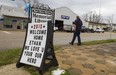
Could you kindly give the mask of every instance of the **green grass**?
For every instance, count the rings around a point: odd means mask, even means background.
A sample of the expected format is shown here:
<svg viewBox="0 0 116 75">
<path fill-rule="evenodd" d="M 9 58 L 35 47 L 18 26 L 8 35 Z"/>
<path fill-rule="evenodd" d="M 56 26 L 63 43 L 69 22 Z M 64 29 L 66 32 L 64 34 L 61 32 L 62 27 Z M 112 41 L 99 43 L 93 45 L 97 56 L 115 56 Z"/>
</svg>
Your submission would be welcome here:
<svg viewBox="0 0 116 75">
<path fill-rule="evenodd" d="M 64 74 L 60 74 L 63 75 L 71 75 L 67 69 Z"/>
<path fill-rule="evenodd" d="M 54 46 L 54 50 L 56 51 L 60 49 L 62 47 L 60 46 L 56 45 L 58 46 Z"/>
<path fill-rule="evenodd" d="M 22 49 L 21 48 L 19 49 L 20 48 L 16 49 L 4 50 L 2 50 L 0 52 L 0 66 L 6 65 L 10 64 L 15 63 L 17 62 L 20 56 Z M 37 68 L 31 66 L 27 66 L 27 65 L 23 67 L 32 75 L 38 75 L 39 73 L 37 69 Z M 57 68 L 52 67 L 54 68 L 50 68 L 46 73 L 46 75 L 51 75 L 51 71 Z M 55 51 L 59 49 L 60 48 L 62 47 L 59 46 L 54 46 L 54 49 Z"/>
<path fill-rule="evenodd" d="M 26 66 L 25 65 L 26 70 L 32 75 L 39 75 L 38 69 L 34 67 Z M 47 72 L 46 71 L 44 75 L 52 75 L 52 71 L 57 69 L 59 67 L 54 67 L 50 68 Z M 70 73 L 66 70 L 64 74 L 60 74 L 63 75 L 70 75 Z"/>
<path fill-rule="evenodd" d="M 3 50 L 0 51 L 0 66 L 14 63 L 15 61 L 15 64 L 18 60 L 22 50 L 21 48 L 17 48 L 17 49 Z M 57 50 L 62 47 L 58 46 L 54 46 L 54 50 Z"/>
<path fill-rule="evenodd" d="M 110 40 L 102 40 L 92 41 L 86 42 L 82 42 L 82 45 L 93 45 L 98 44 L 111 43 L 116 42 L 116 39 L 112 39 Z"/>
<path fill-rule="evenodd" d="M 14 49 L 10 50 L 6 50 L 0 51 L 0 66 L 4 65 L 11 64 L 18 61 L 19 56 L 21 52 L 21 49 Z"/>
</svg>

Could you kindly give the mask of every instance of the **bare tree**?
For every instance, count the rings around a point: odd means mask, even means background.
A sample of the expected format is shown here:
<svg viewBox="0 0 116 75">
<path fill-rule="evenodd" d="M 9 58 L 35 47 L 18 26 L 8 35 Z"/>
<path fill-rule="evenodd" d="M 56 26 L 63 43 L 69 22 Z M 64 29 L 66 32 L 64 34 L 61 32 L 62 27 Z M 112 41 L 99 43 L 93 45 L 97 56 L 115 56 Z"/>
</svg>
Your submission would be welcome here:
<svg viewBox="0 0 116 75">
<path fill-rule="evenodd" d="M 98 23 L 102 22 L 102 18 L 100 14 L 98 14 L 94 11 L 91 11 L 83 15 L 83 18 L 87 21 Z"/>
</svg>

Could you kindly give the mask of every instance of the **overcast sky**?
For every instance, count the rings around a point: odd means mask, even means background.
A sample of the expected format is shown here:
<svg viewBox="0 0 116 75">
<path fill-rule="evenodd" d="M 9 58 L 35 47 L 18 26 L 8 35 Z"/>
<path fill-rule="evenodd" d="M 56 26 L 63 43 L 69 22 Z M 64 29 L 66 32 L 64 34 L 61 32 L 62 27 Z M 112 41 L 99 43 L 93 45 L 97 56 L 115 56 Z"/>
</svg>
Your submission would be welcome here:
<svg viewBox="0 0 116 75">
<path fill-rule="evenodd" d="M 102 16 L 104 16 L 106 18 L 113 15 L 115 19 L 116 15 L 116 0 L 40 0 L 40 2 L 46 3 L 52 7 L 55 8 L 63 6 L 65 6 L 69 8 L 73 11 L 79 15 L 81 15 L 81 16 L 85 13 L 89 12 L 90 11 L 96 11 L 98 14 L 100 12 Z"/>
<path fill-rule="evenodd" d="M 96 11 L 98 14 L 100 12 L 102 16 L 106 18 L 113 15 L 114 20 L 116 17 L 116 0 L 37 0 L 41 3 L 47 4 L 52 8 L 64 7 L 65 6 L 69 8 L 77 14 L 82 16 L 83 14 L 88 12 L 91 11 Z M 0 4 L 3 4 L 13 6 L 18 6 L 16 5 L 20 6 L 24 6 L 24 2 L 21 0 L 14 0 L 16 1 L 8 0 L 0 0 Z"/>
</svg>

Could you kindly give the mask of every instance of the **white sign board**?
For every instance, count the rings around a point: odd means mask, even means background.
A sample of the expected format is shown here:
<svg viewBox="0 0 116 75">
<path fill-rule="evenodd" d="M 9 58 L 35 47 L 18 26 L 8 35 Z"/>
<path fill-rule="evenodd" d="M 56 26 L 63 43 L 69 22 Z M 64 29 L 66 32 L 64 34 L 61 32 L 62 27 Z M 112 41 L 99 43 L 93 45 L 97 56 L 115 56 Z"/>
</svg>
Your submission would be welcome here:
<svg viewBox="0 0 116 75">
<path fill-rule="evenodd" d="M 43 23 L 49 21 L 47 20 L 52 20 L 52 15 L 44 14 L 36 13 L 32 12 L 32 23 Z"/>
<path fill-rule="evenodd" d="M 42 62 L 43 57 L 45 49 L 46 42 L 47 36 L 47 22 L 43 23 L 29 23 L 28 28 L 27 36 L 26 41 L 24 47 L 24 48 L 20 62 L 26 64 L 38 67 L 40 67 Z"/>
</svg>

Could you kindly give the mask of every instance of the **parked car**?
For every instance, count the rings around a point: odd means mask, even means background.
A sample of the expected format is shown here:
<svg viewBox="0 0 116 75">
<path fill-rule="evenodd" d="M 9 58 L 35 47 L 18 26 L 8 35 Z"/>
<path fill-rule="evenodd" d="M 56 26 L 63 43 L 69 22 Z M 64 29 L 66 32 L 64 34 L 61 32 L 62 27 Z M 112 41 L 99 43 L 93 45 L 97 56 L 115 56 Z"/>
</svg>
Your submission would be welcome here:
<svg viewBox="0 0 116 75">
<path fill-rule="evenodd" d="M 90 30 L 84 26 L 82 26 L 81 31 L 81 32 L 85 33 L 83 32 L 88 32 Z"/>
<path fill-rule="evenodd" d="M 82 26 L 81 32 L 93 33 L 94 33 L 94 30 L 92 29 L 87 28 L 84 26 Z"/>
<path fill-rule="evenodd" d="M 94 33 L 95 31 L 93 29 L 89 29 L 89 31 L 90 33 Z"/>
<path fill-rule="evenodd" d="M 95 28 L 97 29 L 93 32 L 101 33 L 104 33 L 104 30 L 99 28 Z"/>
</svg>

